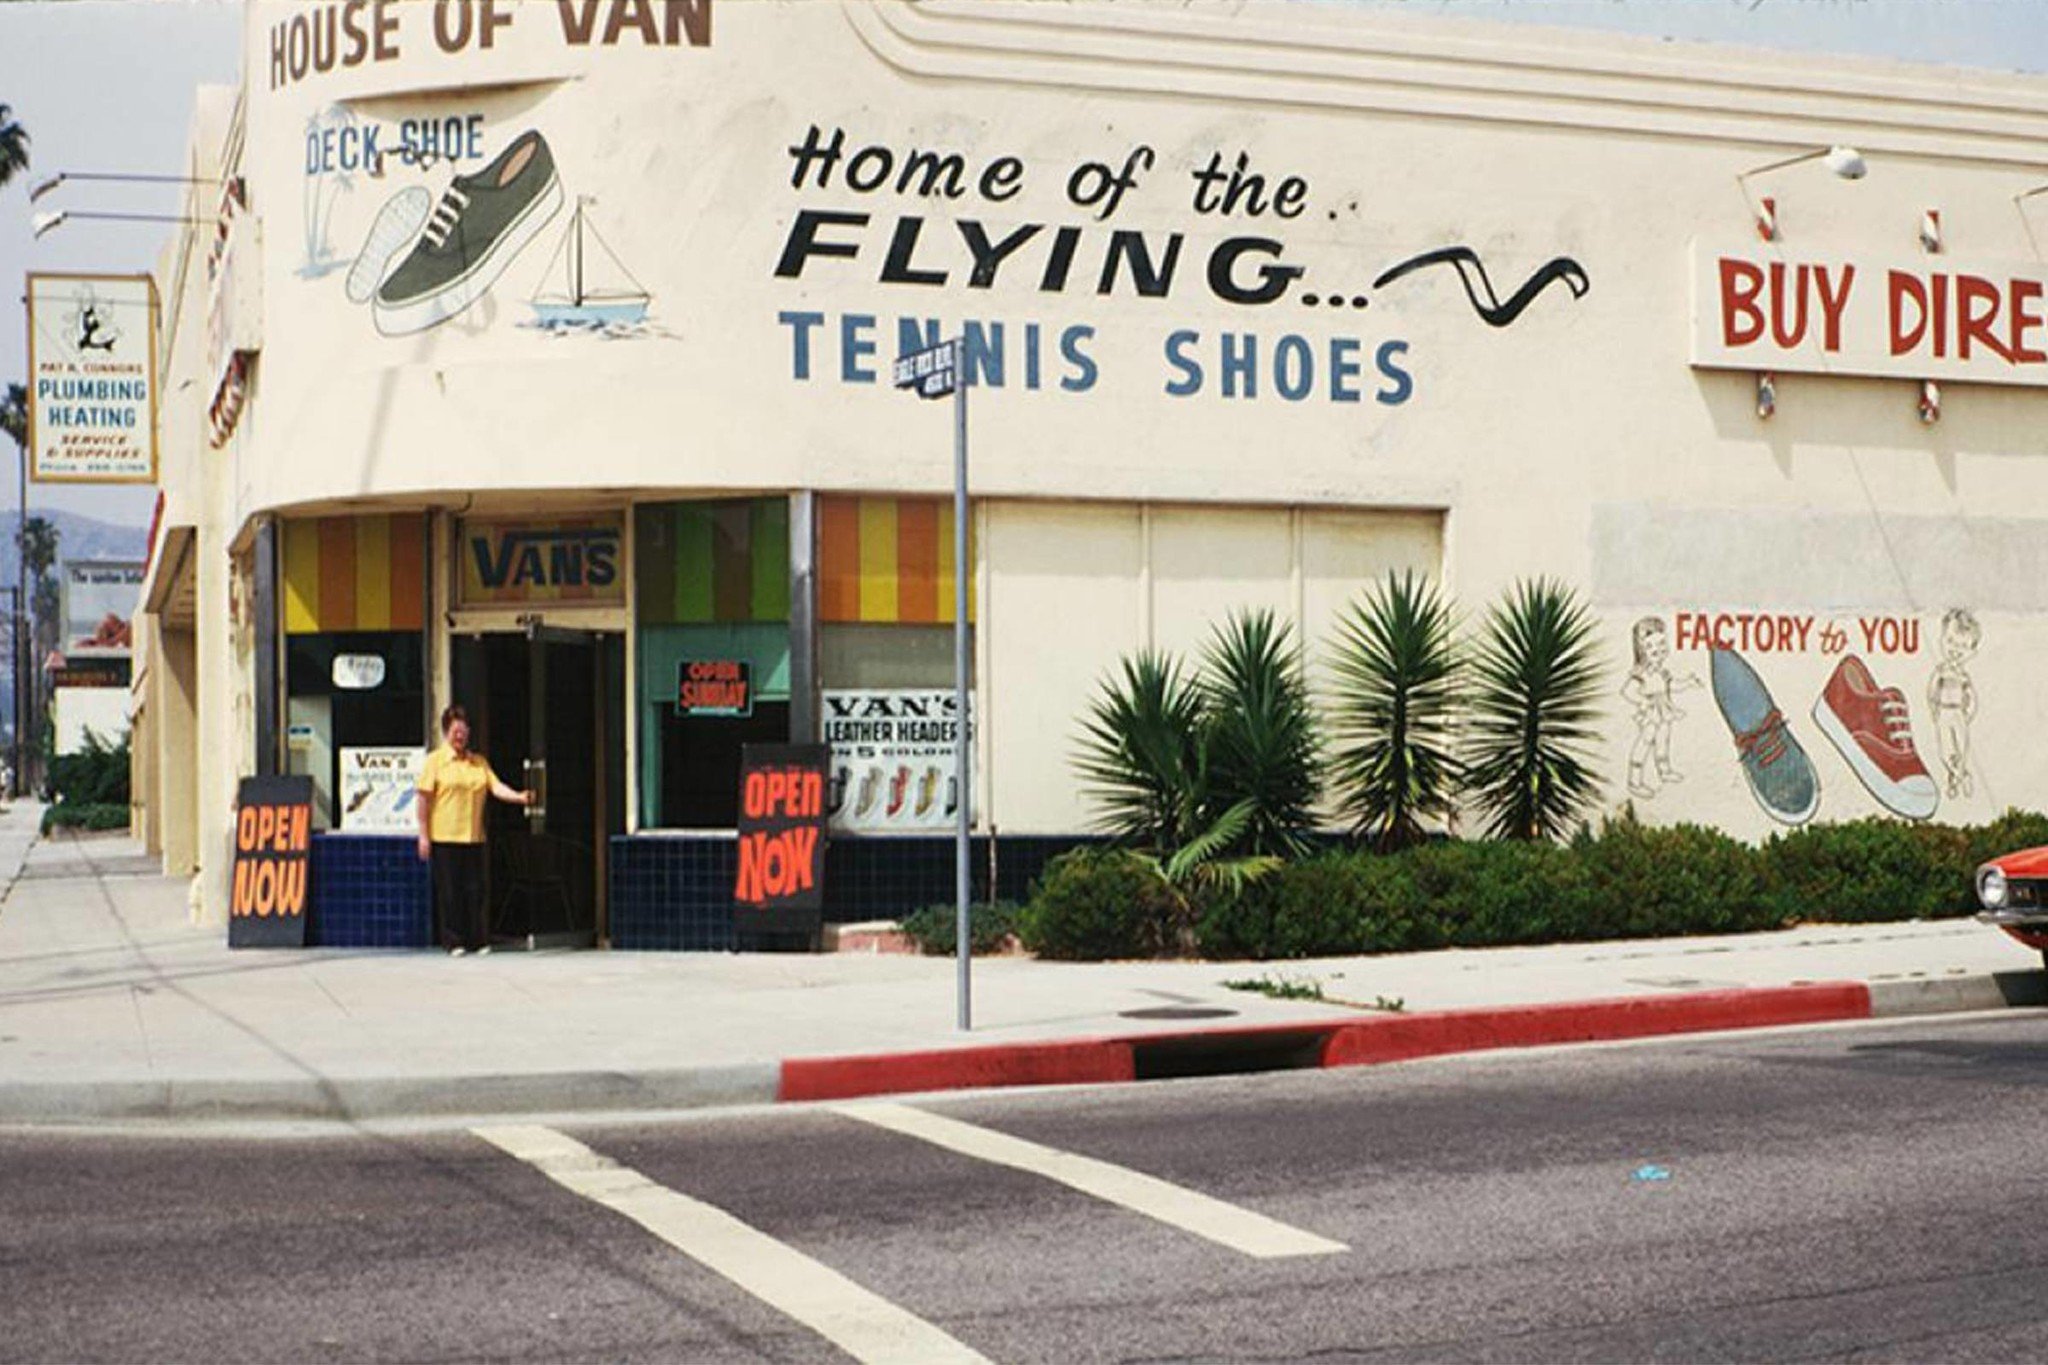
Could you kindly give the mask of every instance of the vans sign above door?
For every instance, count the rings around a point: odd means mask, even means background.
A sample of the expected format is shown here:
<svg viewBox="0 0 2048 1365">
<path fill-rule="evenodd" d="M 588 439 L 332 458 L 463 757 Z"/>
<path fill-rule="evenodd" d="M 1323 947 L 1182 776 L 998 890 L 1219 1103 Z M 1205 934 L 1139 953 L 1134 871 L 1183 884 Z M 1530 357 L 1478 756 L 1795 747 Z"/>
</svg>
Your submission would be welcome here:
<svg viewBox="0 0 2048 1365">
<path fill-rule="evenodd" d="M 622 549 L 622 518 L 612 514 L 528 521 L 465 521 L 460 528 L 460 603 L 465 606 L 544 603 L 575 604 L 623 604 Z"/>
</svg>

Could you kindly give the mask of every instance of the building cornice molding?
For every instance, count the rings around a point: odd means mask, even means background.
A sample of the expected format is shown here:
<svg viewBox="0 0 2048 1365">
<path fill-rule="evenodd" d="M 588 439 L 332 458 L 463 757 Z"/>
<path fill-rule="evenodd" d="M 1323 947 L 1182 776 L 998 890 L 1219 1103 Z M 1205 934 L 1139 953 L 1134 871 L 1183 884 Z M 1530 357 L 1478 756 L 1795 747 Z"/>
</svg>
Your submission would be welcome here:
<svg viewBox="0 0 2048 1365">
<path fill-rule="evenodd" d="M 2048 80 L 1952 68 L 1792 55 L 1495 23 L 1417 18 L 1270 0 L 1233 4 L 1059 4 L 990 0 L 920 0 L 916 3 L 850 4 L 845 13 L 864 43 L 890 67 L 919 78 L 1118 94 L 1151 94 L 1740 143 L 1767 151 L 1850 141 L 1865 151 L 2040 167 L 2048 137 Z"/>
</svg>

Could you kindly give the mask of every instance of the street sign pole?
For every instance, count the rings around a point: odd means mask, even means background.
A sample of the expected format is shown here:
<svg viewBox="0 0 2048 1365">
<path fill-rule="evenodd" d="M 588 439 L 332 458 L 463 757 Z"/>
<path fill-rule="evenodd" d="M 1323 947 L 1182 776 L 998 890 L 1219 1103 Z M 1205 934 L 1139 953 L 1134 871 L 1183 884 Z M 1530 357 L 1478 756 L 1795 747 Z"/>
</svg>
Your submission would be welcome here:
<svg viewBox="0 0 2048 1365">
<path fill-rule="evenodd" d="M 969 724 L 969 647 L 968 614 L 970 572 L 967 483 L 968 457 L 968 388 L 963 335 L 952 342 L 954 381 L 954 523 L 955 611 L 956 773 L 959 799 L 956 844 L 957 1028 L 963 1032 L 971 1031 L 971 893 L 970 862 L 972 737 Z"/>
<path fill-rule="evenodd" d="M 969 722 L 969 577 L 972 570 L 969 554 L 967 379 L 964 335 L 897 358 L 893 375 L 895 387 L 912 389 L 923 399 L 954 396 L 954 646 L 956 722 L 956 973 L 957 1029 L 971 1032 L 971 738 Z"/>
</svg>

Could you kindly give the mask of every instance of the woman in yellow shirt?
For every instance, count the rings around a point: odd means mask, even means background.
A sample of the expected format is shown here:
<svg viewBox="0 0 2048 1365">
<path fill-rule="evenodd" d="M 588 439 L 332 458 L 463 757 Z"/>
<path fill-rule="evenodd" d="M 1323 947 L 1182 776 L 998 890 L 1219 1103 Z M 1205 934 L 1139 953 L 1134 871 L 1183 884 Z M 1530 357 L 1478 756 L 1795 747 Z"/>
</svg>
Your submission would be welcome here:
<svg viewBox="0 0 2048 1365">
<path fill-rule="evenodd" d="M 440 715 L 444 744 L 428 754 L 417 783 L 418 856 L 431 864 L 436 940 L 453 955 L 490 952 L 484 810 L 488 797 L 523 806 L 531 804 L 531 793 L 506 786 L 483 757 L 469 749 L 470 730 L 463 706 L 451 705 Z"/>
</svg>

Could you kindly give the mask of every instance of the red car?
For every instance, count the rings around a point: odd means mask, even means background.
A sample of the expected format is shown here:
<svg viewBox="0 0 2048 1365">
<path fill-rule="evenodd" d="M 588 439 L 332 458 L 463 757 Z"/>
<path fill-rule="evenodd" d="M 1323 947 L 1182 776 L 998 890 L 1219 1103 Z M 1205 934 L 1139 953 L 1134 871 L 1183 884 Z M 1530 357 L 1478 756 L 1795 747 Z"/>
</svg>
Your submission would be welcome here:
<svg viewBox="0 0 2048 1365">
<path fill-rule="evenodd" d="M 2043 952 L 2044 965 L 2048 965 L 2048 847 L 2037 847 L 2005 855 L 1979 866 L 1976 875 L 1976 891 L 1982 909 L 1978 920 L 1998 926 L 2030 948 Z"/>
</svg>

